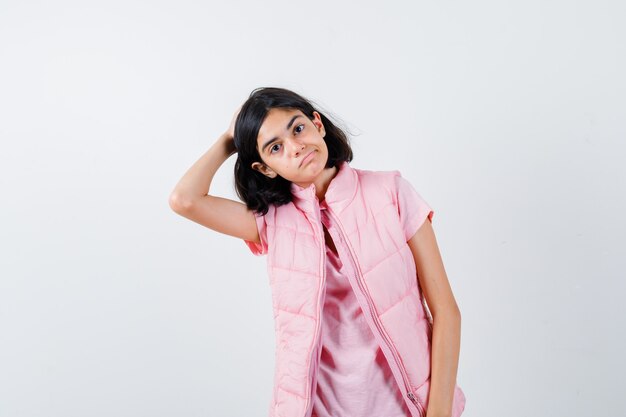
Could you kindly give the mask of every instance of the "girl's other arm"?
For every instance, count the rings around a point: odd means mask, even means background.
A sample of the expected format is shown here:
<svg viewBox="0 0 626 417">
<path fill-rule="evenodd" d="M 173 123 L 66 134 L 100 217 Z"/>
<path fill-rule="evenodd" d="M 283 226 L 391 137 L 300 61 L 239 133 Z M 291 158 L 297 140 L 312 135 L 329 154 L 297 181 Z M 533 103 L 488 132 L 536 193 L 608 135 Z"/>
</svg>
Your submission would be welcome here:
<svg viewBox="0 0 626 417">
<path fill-rule="evenodd" d="M 414 256 L 417 271 L 418 279 L 433 319 L 433 324 L 430 391 L 429 395 L 427 417 L 451 416 L 453 400 L 456 381 L 460 345 L 461 315 L 448 280 L 432 226 L 430 221 L 425 221 L 408 243 Z"/>
<path fill-rule="evenodd" d="M 234 125 L 238 110 L 232 120 L 228 131 L 221 135 L 205 154 L 193 164 L 179 181 L 169 196 L 169 204 L 172 210 L 178 214 L 215 231 L 258 243 L 260 242 L 255 218 L 253 212 L 243 203 L 225 198 L 209 195 L 210 186 L 215 174 L 224 161 L 236 152 L 233 141 Z"/>
</svg>

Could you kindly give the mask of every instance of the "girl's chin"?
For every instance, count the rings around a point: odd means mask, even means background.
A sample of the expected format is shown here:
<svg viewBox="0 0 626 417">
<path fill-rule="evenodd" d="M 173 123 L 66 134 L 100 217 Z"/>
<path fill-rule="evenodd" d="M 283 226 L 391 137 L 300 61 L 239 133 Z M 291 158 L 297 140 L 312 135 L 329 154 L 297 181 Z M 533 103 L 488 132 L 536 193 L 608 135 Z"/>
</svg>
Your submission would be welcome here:
<svg viewBox="0 0 626 417">
<path fill-rule="evenodd" d="M 291 182 L 294 182 L 299 185 L 304 184 L 309 185 L 317 180 L 322 175 L 324 171 L 323 167 L 319 168 L 321 169 L 312 170 L 308 172 L 298 176 L 298 178 L 291 179 Z"/>
</svg>

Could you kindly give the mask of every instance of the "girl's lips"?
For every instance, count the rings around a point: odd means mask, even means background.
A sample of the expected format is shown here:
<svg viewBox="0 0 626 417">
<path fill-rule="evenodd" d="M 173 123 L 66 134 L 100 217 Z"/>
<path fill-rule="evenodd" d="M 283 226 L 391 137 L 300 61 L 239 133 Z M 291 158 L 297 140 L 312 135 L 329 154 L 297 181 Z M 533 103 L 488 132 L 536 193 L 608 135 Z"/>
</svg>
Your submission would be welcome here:
<svg viewBox="0 0 626 417">
<path fill-rule="evenodd" d="M 306 156 L 304 158 L 301 162 L 300 167 L 302 166 L 310 160 L 313 156 L 316 151 L 314 150 L 313 150 Z"/>
</svg>

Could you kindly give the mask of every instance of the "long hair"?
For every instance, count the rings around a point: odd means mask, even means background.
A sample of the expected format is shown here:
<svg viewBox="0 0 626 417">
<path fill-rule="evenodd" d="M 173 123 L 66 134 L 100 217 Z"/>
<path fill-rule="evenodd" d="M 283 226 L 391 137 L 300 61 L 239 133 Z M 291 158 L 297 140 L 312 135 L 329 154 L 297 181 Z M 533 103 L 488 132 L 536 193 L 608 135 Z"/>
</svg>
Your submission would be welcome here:
<svg viewBox="0 0 626 417">
<path fill-rule="evenodd" d="M 307 99 L 292 91 L 283 88 L 271 87 L 262 87 L 253 90 L 249 97 L 242 106 L 235 122 L 234 133 L 234 143 L 237 150 L 237 158 L 234 169 L 236 193 L 246 205 L 250 209 L 265 215 L 270 205 L 282 205 L 292 201 L 291 182 L 278 175 L 274 178 L 269 178 L 251 167 L 252 163 L 257 161 L 263 163 L 257 148 L 257 141 L 259 130 L 267 115 L 272 108 L 279 108 L 298 109 L 311 120 L 315 117 L 312 112 L 317 111 L 320 115 L 326 133 L 324 137 L 328 150 L 328 158 L 325 168 L 338 167 L 342 161 L 352 162 L 353 154 L 347 135 Z"/>
</svg>

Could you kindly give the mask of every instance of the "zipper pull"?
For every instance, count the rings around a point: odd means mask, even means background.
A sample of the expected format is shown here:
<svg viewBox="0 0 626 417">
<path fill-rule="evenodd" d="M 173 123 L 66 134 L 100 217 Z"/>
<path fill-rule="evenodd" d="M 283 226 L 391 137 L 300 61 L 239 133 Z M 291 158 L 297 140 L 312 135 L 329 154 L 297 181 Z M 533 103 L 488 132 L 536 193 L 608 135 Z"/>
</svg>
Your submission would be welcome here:
<svg viewBox="0 0 626 417">
<path fill-rule="evenodd" d="M 411 399 L 412 402 L 417 405 L 417 401 L 414 394 L 412 392 L 408 392 L 407 395 L 409 399 Z"/>
<path fill-rule="evenodd" d="M 415 405 L 418 409 L 420 416 L 424 416 L 425 413 L 421 405 L 422 404 L 419 404 L 415 396 L 412 392 L 408 392 L 407 395 L 410 399 Z"/>
</svg>

